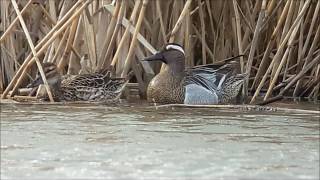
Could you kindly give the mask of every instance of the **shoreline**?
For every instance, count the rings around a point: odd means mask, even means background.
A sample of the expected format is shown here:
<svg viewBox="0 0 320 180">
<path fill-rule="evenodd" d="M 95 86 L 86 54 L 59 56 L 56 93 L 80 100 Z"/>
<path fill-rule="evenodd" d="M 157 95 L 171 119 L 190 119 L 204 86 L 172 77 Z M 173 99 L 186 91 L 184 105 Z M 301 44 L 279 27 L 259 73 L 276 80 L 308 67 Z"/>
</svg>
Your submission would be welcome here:
<svg viewBox="0 0 320 180">
<path fill-rule="evenodd" d="M 15 104 L 24 106 L 25 105 L 55 105 L 74 106 L 85 107 L 93 105 L 99 107 L 103 106 L 128 107 L 143 108 L 159 110 L 162 109 L 173 109 L 171 110 L 180 109 L 203 109 L 226 110 L 226 109 L 233 110 L 239 110 L 243 112 L 272 112 L 295 113 L 305 113 L 316 114 L 320 115 L 320 103 L 318 102 L 314 103 L 305 101 L 299 101 L 297 104 L 293 101 L 284 100 L 268 105 L 260 106 L 262 105 L 238 104 L 228 104 L 206 105 L 197 105 L 175 104 L 151 104 L 144 100 L 130 101 L 122 100 L 122 99 L 118 102 L 109 103 L 101 102 L 82 102 L 78 101 L 74 102 L 61 102 L 35 101 L 32 102 L 28 101 L 21 102 L 11 99 L 0 99 L 0 105 Z"/>
</svg>

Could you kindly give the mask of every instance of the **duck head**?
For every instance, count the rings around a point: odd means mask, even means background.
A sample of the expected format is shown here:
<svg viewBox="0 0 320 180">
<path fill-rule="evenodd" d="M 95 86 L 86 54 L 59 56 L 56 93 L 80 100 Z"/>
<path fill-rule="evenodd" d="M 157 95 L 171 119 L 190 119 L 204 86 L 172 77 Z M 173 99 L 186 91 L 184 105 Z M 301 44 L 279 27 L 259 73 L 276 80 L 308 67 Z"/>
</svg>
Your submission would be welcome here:
<svg viewBox="0 0 320 180">
<path fill-rule="evenodd" d="M 185 53 L 183 48 L 181 45 L 173 43 L 169 43 L 160 51 L 155 54 L 144 59 L 142 60 L 145 61 L 160 61 L 165 64 L 165 70 L 175 73 L 183 72 L 185 68 Z"/>
<path fill-rule="evenodd" d="M 48 84 L 53 91 L 56 92 L 60 89 L 61 85 L 61 75 L 58 70 L 56 65 L 53 63 L 44 63 L 43 66 L 43 70 L 47 80 Z M 41 84 L 43 84 L 43 80 L 39 72 L 37 76 L 37 77 L 32 83 L 27 86 L 29 87 L 36 88 Z"/>
</svg>

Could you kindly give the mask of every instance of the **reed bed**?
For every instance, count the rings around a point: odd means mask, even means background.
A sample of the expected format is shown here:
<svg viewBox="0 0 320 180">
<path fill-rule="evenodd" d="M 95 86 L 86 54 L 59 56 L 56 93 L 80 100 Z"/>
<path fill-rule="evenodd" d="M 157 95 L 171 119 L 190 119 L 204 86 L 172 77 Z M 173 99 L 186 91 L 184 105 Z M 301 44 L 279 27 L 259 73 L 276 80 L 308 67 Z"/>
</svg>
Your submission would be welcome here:
<svg viewBox="0 0 320 180">
<path fill-rule="evenodd" d="M 243 95 L 248 97 L 248 103 L 266 103 L 280 99 L 284 96 L 297 97 L 304 97 L 318 101 L 320 97 L 320 14 L 320 1 L 313 0 L 164 0 L 39 0 L 0 0 L 1 13 L 0 20 L 0 47 L 1 66 L 0 71 L 0 89 L 3 98 L 11 97 L 17 94 L 19 88 L 26 86 L 35 76 L 37 69 L 43 77 L 41 63 L 46 62 L 54 62 L 63 73 L 68 74 L 90 73 L 110 68 L 114 69 L 116 76 L 125 77 L 129 71 L 133 71 L 141 96 L 145 94 L 147 85 L 151 78 L 161 70 L 161 65 L 139 61 L 145 57 L 154 53 L 162 48 L 167 42 L 175 42 L 184 46 L 186 53 L 186 63 L 188 67 L 203 64 L 210 64 L 229 57 L 241 54 L 246 55 L 240 58 L 240 71 L 251 74 L 243 87 Z M 47 91 L 50 98 L 50 87 Z"/>
</svg>

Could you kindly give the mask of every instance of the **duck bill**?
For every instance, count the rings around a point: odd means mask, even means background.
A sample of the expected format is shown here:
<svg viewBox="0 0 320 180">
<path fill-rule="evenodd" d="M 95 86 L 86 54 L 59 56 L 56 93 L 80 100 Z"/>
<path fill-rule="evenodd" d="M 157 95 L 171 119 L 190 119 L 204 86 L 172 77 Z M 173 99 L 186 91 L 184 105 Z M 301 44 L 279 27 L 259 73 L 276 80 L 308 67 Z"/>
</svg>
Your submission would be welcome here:
<svg viewBox="0 0 320 180">
<path fill-rule="evenodd" d="M 161 52 L 159 52 L 155 54 L 150 56 L 143 59 L 142 61 L 160 61 L 164 62 L 164 60 L 163 56 Z"/>
</svg>

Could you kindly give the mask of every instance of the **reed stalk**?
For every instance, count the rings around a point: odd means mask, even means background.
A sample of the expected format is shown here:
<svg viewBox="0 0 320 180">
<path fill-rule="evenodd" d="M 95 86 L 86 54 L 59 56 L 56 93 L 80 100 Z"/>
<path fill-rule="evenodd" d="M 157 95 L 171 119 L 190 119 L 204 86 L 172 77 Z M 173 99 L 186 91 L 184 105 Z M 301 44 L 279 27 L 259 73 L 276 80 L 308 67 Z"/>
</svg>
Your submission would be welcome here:
<svg viewBox="0 0 320 180">
<path fill-rule="evenodd" d="M 132 81 L 139 90 L 139 94 L 145 94 L 147 85 L 150 80 L 157 72 L 161 71 L 161 65 L 138 61 L 149 55 L 157 52 L 167 43 L 178 43 L 184 46 L 187 67 L 214 62 L 241 54 L 239 72 L 249 73 L 249 78 L 245 83 L 243 90 L 243 95 L 253 96 L 248 100 L 253 104 L 268 104 L 287 96 L 312 98 L 319 101 L 320 95 L 319 71 L 320 33 L 319 23 L 320 1 L 308 0 L 265 0 L 261 1 L 253 0 L 228 0 L 183 0 L 179 1 L 171 0 L 120 0 L 116 1 L 108 0 L 100 1 L 96 0 L 62 1 L 12 0 L 0 2 L 0 90 L 2 99 L 19 95 L 18 88 L 24 87 L 36 77 L 35 67 L 46 82 L 41 66 L 45 62 L 54 62 L 66 74 L 90 73 L 102 70 L 111 69 L 115 70 L 115 76 L 127 77 L 128 72 L 133 71 L 135 77 Z"/>
<path fill-rule="evenodd" d="M 43 81 L 48 95 L 51 102 L 54 102 L 53 96 L 49 86 L 45 75 L 43 70 L 39 59 L 37 56 L 37 54 L 33 43 L 30 35 L 26 26 L 26 24 L 22 16 L 17 4 L 16 0 L 11 0 L 13 6 L 16 12 L 19 19 L 21 25 L 25 34 L 33 55 L 37 64 L 41 77 Z"/>
<path fill-rule="evenodd" d="M 149 1 L 150 0 L 143 0 L 142 5 L 138 19 L 137 23 L 136 24 L 136 28 L 134 33 L 132 39 L 129 50 L 127 57 L 125 61 L 123 72 L 122 71 L 121 77 L 126 77 L 130 67 L 132 63 L 132 57 L 136 47 L 137 37 L 138 34 L 140 30 L 142 22 L 144 18 L 146 8 Z"/>
</svg>

